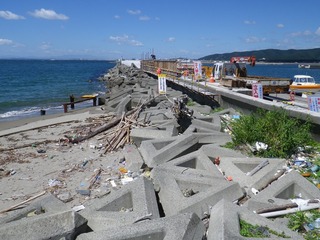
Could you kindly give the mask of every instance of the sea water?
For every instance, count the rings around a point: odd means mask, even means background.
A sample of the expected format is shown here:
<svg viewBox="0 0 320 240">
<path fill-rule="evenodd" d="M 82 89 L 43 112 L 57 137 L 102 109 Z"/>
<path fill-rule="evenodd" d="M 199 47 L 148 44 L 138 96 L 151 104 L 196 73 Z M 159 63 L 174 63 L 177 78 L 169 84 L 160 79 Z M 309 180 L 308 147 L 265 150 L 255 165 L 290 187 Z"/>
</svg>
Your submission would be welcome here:
<svg viewBox="0 0 320 240">
<path fill-rule="evenodd" d="M 46 114 L 63 113 L 63 108 L 62 103 L 70 101 L 70 95 L 72 95 L 78 100 L 82 95 L 93 94 L 98 94 L 105 93 L 106 89 L 106 83 L 98 80 L 98 77 L 105 73 L 111 68 L 115 66 L 116 62 L 108 61 L 94 61 L 72 60 L 0 60 L 0 121 L 8 121 L 35 116 L 39 116 L 41 110 L 45 110 Z M 76 104 L 75 109 L 88 106 L 92 106 L 92 101 L 88 101 L 80 104 Z"/>
<path fill-rule="evenodd" d="M 102 93 L 106 91 L 106 83 L 98 80 L 97 78 L 115 66 L 116 62 L 106 61 L 57 60 L 0 60 L 0 121 L 8 121 L 35 116 L 39 116 L 41 110 L 45 110 L 46 114 L 59 113 L 63 113 L 63 108 L 62 104 L 69 101 L 70 94 L 78 98 L 85 94 Z M 290 78 L 297 74 L 305 74 L 313 76 L 318 84 L 320 81 L 320 69 L 304 69 L 298 68 L 298 64 L 257 64 L 253 67 L 247 66 L 248 75 L 253 76 L 279 77 Z M 88 106 L 92 106 L 92 102 L 88 101 L 81 104 L 76 104 L 76 109 Z"/>
</svg>

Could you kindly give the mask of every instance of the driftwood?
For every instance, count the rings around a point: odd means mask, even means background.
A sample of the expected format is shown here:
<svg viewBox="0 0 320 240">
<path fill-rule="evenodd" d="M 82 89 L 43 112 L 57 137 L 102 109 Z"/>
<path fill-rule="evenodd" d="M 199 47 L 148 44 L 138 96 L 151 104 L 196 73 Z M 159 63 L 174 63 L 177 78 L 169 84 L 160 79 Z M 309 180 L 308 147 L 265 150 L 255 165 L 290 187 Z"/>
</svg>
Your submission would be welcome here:
<svg viewBox="0 0 320 240">
<path fill-rule="evenodd" d="M 37 195 L 26 200 L 11 207 L 3 210 L 1 212 L 0 210 L 0 214 L 10 211 L 16 208 L 17 207 L 29 202 L 45 194 L 46 192 L 47 191 L 43 191 L 43 192 Z"/>
<path fill-rule="evenodd" d="M 120 117 L 117 117 L 108 123 L 100 127 L 94 131 L 85 136 L 81 136 L 74 139 L 71 138 L 66 136 L 71 143 L 78 143 L 91 138 L 113 127 L 117 125 L 123 118 L 124 117 L 132 115 L 132 114 L 137 115 L 138 115 L 143 106 L 147 105 L 148 104 L 154 100 L 154 98 L 150 98 L 152 99 L 149 99 L 143 103 L 137 108 L 129 111 L 127 113 Z"/>
<path fill-rule="evenodd" d="M 107 140 L 108 144 L 106 147 L 105 153 L 115 150 L 121 147 L 126 143 L 130 141 L 129 135 L 130 133 L 130 128 L 132 124 L 132 122 L 136 122 L 136 121 L 143 106 L 143 104 L 140 105 L 130 117 L 131 118 L 127 118 L 123 115 L 117 129 L 114 133 L 112 137 L 108 141 Z"/>
</svg>

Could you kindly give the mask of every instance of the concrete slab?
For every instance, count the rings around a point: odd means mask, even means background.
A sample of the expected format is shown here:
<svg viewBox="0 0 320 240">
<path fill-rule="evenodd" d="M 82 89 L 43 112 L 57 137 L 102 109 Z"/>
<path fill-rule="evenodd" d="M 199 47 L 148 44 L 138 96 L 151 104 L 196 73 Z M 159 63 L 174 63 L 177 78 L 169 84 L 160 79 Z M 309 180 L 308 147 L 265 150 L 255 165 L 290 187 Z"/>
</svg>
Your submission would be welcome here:
<svg viewBox="0 0 320 240">
<path fill-rule="evenodd" d="M 170 217 L 166 217 L 158 219 L 150 220 L 146 220 L 142 222 L 135 223 L 131 225 L 121 226 L 104 231 L 100 231 L 82 234 L 76 240 L 142 240 L 148 239 L 157 240 L 176 240 L 180 239 L 187 240 L 201 240 L 205 233 L 205 228 L 202 222 L 196 214 L 192 213 L 184 213 L 186 214 L 181 214 Z"/>
<path fill-rule="evenodd" d="M 88 226 L 94 231 L 98 231 L 117 226 L 122 226 L 133 223 L 139 219 L 147 216 L 151 219 L 155 219 L 160 217 L 157 202 L 153 185 L 151 181 L 143 177 L 139 177 L 139 178 L 125 185 L 120 189 L 116 191 L 112 191 L 110 195 L 104 197 L 104 198 L 96 200 L 79 213 L 88 220 Z"/>
<path fill-rule="evenodd" d="M 291 199 L 295 199 L 297 198 L 305 200 L 314 199 L 320 199 L 320 192 L 318 188 L 314 184 L 310 182 L 294 170 L 293 170 L 277 180 L 272 183 L 267 187 L 244 203 L 244 206 L 251 210 L 256 211 L 262 208 L 274 207 L 287 204 L 292 203 Z"/>
<path fill-rule="evenodd" d="M 271 158 L 250 158 L 228 157 L 220 156 L 220 169 L 224 172 L 226 176 L 232 176 L 233 180 L 237 182 L 246 190 L 248 195 L 250 196 L 254 195 L 251 189 L 253 188 L 259 190 L 265 188 L 272 179 L 279 169 L 283 169 L 285 165 L 286 161 L 285 159 Z M 258 168 L 265 163 L 265 166 L 260 169 Z"/>
<path fill-rule="evenodd" d="M 132 144 L 126 144 L 123 149 L 123 152 L 127 167 L 130 171 L 137 172 L 140 170 L 144 163 L 143 159 L 136 145 Z"/>
<path fill-rule="evenodd" d="M 166 216 L 171 216 L 179 213 L 192 212 L 196 213 L 201 218 L 210 212 L 210 207 L 213 206 L 222 199 L 226 199 L 230 201 L 238 200 L 243 197 L 243 193 L 238 183 L 230 182 L 225 179 L 201 176 L 201 175 L 196 176 L 186 175 L 182 173 L 174 173 L 159 169 L 153 173 L 153 178 L 155 186 L 159 187 L 159 197 Z"/>
<path fill-rule="evenodd" d="M 262 239 L 283 239 L 285 238 L 281 237 L 274 234 L 270 233 L 269 229 L 274 231 L 279 234 L 284 233 L 288 238 L 293 239 L 305 239 L 297 233 L 291 230 L 284 225 L 278 222 L 274 222 L 266 218 L 262 217 L 243 207 L 241 207 L 231 202 L 224 199 L 218 202 L 211 210 L 208 232 L 207 240 L 235 239 L 261 239 L 263 238 L 252 238 L 245 237 L 240 234 L 240 220 L 244 221 L 255 226 L 256 225 L 263 227 L 265 230 L 267 227 L 268 233 L 271 235 Z"/>
<path fill-rule="evenodd" d="M 19 220 L 13 221 L 0 226 L 0 239 L 12 240 L 21 239 L 31 239 L 35 240 L 46 239 L 75 239 L 79 234 L 87 231 L 87 220 L 77 213 L 71 210 L 67 211 L 50 214 L 41 214 L 34 217 L 25 217 Z"/>
<path fill-rule="evenodd" d="M 159 140 L 148 140 L 142 142 L 139 149 L 142 156 L 145 162 L 148 166 L 152 168 L 156 166 L 169 161 L 181 155 L 184 155 L 197 149 L 190 150 L 191 148 L 196 146 L 198 142 L 198 138 L 192 134 L 190 135 L 181 135 L 176 137 L 166 138 Z"/>
</svg>

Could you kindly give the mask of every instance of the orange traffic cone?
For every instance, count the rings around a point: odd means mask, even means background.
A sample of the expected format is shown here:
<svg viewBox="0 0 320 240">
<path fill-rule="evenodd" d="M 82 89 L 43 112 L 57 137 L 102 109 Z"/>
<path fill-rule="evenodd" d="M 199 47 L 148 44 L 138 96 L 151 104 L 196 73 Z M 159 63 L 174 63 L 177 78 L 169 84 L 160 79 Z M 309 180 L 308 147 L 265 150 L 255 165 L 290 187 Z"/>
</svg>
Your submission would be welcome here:
<svg viewBox="0 0 320 240">
<path fill-rule="evenodd" d="M 213 77 L 213 75 L 211 75 L 209 82 L 212 83 L 216 82 L 215 81 Z"/>
</svg>

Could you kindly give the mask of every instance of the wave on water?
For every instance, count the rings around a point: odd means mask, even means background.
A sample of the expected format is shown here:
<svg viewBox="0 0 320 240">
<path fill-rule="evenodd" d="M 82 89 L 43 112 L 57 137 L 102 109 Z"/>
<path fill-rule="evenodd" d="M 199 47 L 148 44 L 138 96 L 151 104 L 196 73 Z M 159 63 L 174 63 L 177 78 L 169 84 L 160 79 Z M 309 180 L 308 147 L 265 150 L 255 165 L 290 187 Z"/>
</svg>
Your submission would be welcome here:
<svg viewBox="0 0 320 240">
<path fill-rule="evenodd" d="M 45 108 L 35 107 L 24 108 L 20 110 L 14 110 L 10 111 L 0 114 L 0 121 L 7 121 L 19 119 L 23 118 L 32 117 L 40 115 L 41 110 L 45 110 L 43 111 L 54 113 L 61 112 L 63 111 L 63 107 L 61 106 L 57 106 L 55 107 L 49 107 Z"/>
</svg>

